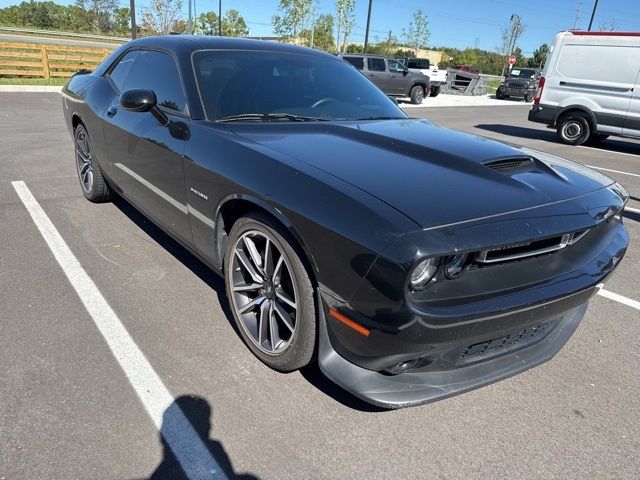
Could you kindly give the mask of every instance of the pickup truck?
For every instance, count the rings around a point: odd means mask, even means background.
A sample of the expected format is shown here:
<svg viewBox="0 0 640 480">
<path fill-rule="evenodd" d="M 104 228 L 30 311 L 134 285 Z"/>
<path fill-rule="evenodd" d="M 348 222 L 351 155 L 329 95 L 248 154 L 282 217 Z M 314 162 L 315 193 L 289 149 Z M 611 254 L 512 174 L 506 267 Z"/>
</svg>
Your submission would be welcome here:
<svg viewBox="0 0 640 480">
<path fill-rule="evenodd" d="M 431 65 L 430 60 L 422 58 L 404 58 L 399 61 L 411 71 L 428 76 L 430 80 L 430 92 L 429 96 L 435 97 L 441 92 L 441 86 L 445 84 L 447 80 L 447 70 L 439 70 L 438 65 Z"/>
</svg>

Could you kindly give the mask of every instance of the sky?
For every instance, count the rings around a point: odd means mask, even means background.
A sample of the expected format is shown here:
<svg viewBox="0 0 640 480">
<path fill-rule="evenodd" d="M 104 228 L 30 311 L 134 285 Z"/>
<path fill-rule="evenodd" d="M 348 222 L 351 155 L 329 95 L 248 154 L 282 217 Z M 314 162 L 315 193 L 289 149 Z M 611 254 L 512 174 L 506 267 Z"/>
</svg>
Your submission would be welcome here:
<svg viewBox="0 0 640 480">
<path fill-rule="evenodd" d="M 582 2 L 582 15 L 577 24 L 577 28 L 586 30 L 596 0 L 503 0 L 395 0 L 373 0 L 370 33 L 370 43 L 385 40 L 390 29 L 397 38 L 402 39 L 402 30 L 408 26 L 413 10 L 421 9 L 427 15 L 431 30 L 430 47 L 443 46 L 461 48 L 476 47 L 488 50 L 495 50 L 500 41 L 501 28 L 508 22 L 512 13 L 518 14 L 526 28 L 518 44 L 525 55 L 530 56 L 541 43 L 550 43 L 557 32 L 573 28 L 578 7 Z M 618 31 L 640 31 L 640 0 L 600 0 L 592 27 L 595 31 L 603 24 L 615 24 Z M 279 0 L 222 0 L 223 12 L 231 8 L 238 9 L 243 16 L 253 36 L 272 36 L 271 18 L 277 11 Z M 350 38 L 354 42 L 364 42 L 368 0 L 356 0 L 356 25 Z M 217 12 L 218 0 L 194 0 L 196 13 L 212 10 Z M 317 12 L 335 14 L 335 0 L 316 0 Z M 0 8 L 17 3 L 20 0 L 0 0 Z M 149 4 L 149 0 L 136 0 L 137 11 Z M 53 0 L 61 4 L 72 4 L 74 0 Z M 188 0 L 183 0 L 183 10 L 186 16 Z M 116 0 L 123 6 L 129 6 L 128 0 Z"/>
</svg>

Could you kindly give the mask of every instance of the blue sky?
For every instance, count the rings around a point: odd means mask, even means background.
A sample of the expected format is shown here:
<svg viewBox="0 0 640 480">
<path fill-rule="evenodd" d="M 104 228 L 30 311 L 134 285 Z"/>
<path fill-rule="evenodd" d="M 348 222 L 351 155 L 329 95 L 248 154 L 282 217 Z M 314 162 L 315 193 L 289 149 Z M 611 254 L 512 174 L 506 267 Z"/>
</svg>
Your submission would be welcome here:
<svg viewBox="0 0 640 480">
<path fill-rule="evenodd" d="M 528 56 L 543 42 L 550 42 L 558 31 L 573 28 L 579 0 L 458 0 L 454 1 L 438 0 L 373 0 L 370 42 L 385 39 L 390 29 L 398 38 L 409 22 L 413 11 L 420 7 L 427 15 L 430 23 L 432 46 L 473 47 L 494 50 L 499 42 L 500 30 L 513 12 L 519 14 L 527 28 L 518 44 Z M 640 0 L 600 0 L 594 23 L 594 30 L 601 24 L 615 22 L 617 30 L 640 31 Z M 247 21 L 252 35 L 272 35 L 271 17 L 277 12 L 278 0 L 222 0 L 223 10 L 237 8 Z M 356 0 L 356 26 L 351 37 L 353 42 L 364 42 L 368 0 Z M 587 28 L 594 0 L 583 0 L 582 17 L 578 22 L 578 28 Z M 195 0 L 197 13 L 209 10 L 217 11 L 218 0 Z M 317 8 L 320 13 L 335 13 L 335 0 L 317 0 Z M 1 7 L 20 2 L 14 0 L 0 0 Z M 137 0 L 140 9 L 148 4 L 149 0 Z M 129 5 L 128 0 L 116 0 L 125 7 Z M 58 0 L 62 4 L 74 3 L 69 0 Z M 187 0 L 183 0 L 185 15 Z"/>
</svg>

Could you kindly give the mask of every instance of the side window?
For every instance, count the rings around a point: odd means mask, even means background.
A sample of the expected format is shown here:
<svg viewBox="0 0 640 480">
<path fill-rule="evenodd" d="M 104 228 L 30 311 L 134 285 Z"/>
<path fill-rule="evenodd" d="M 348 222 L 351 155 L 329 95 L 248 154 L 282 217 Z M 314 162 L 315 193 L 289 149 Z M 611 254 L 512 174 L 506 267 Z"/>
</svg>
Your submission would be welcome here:
<svg viewBox="0 0 640 480">
<path fill-rule="evenodd" d="M 391 72 L 398 73 L 403 73 L 404 69 L 403 65 L 399 62 L 395 60 L 388 60 L 389 65 L 389 69 Z"/>
<path fill-rule="evenodd" d="M 124 84 L 124 90 L 133 89 L 151 89 L 156 94 L 158 105 L 182 113 L 186 112 L 186 100 L 176 63 L 170 55 L 162 52 L 140 50 Z"/>
<path fill-rule="evenodd" d="M 135 59 L 140 51 L 134 50 L 129 52 L 125 55 L 119 61 L 109 74 L 109 76 L 116 86 L 119 91 L 123 91 L 125 82 L 128 76 Z"/>
<path fill-rule="evenodd" d="M 353 65 L 356 69 L 361 70 L 365 69 L 364 68 L 364 58 L 362 57 L 344 57 L 344 60 Z"/>
<path fill-rule="evenodd" d="M 371 71 L 375 71 L 384 72 L 385 70 L 385 62 L 383 58 L 368 58 L 368 69 Z"/>
</svg>

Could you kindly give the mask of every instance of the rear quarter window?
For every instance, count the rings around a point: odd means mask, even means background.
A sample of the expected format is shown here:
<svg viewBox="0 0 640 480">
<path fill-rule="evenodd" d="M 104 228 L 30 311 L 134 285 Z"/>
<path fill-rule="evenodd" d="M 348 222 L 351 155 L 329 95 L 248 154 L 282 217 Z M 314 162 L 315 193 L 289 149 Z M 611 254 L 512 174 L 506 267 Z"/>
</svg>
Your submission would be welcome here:
<svg viewBox="0 0 640 480">
<path fill-rule="evenodd" d="M 635 83 L 640 65 L 640 48 L 634 47 L 567 44 L 563 49 L 558 59 L 556 69 L 559 74 L 567 78 L 629 84 Z"/>
<path fill-rule="evenodd" d="M 364 68 L 364 58 L 362 57 L 343 57 L 345 61 L 346 61 L 351 64 L 356 68 L 359 70 L 363 70 Z"/>
<path fill-rule="evenodd" d="M 377 71 L 384 72 L 386 67 L 385 66 L 385 62 L 383 58 L 368 58 L 368 67 L 369 71 Z"/>
</svg>

